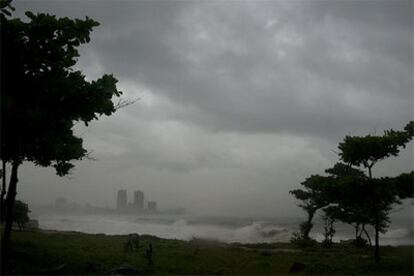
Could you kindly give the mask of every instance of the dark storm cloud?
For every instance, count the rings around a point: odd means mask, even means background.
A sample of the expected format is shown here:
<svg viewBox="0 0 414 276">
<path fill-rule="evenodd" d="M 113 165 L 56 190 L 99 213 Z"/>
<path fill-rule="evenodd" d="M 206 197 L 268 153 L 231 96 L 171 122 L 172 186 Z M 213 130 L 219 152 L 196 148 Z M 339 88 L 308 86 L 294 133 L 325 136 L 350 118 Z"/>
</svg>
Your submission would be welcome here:
<svg viewBox="0 0 414 276">
<path fill-rule="evenodd" d="M 168 97 L 171 101 L 194 106 L 204 112 L 204 117 L 190 116 L 184 119 L 217 131 L 258 132 L 284 132 L 326 136 L 335 133 L 352 129 L 356 126 L 364 128 L 370 125 L 377 127 L 388 126 L 383 123 L 385 117 L 390 124 L 397 124 L 407 120 L 411 115 L 412 87 L 412 31 L 411 27 L 412 10 L 409 2 L 398 3 L 378 2 L 345 4 L 341 2 L 337 5 L 323 1 L 301 6 L 296 3 L 294 8 L 286 8 L 286 3 L 272 2 L 260 7 L 260 3 L 248 2 L 212 3 L 194 2 L 171 9 L 165 9 L 156 2 L 151 7 L 164 12 L 150 20 L 137 16 L 131 19 L 131 25 L 137 26 L 126 31 L 98 37 L 94 49 L 104 68 L 110 68 L 119 75 L 143 84 L 150 88 L 153 93 Z M 142 11 L 148 8 L 137 3 L 135 8 Z"/>
<path fill-rule="evenodd" d="M 412 24 L 412 1 L 309 1 L 289 3 L 276 1 L 244 2 L 125 1 L 118 3 L 112 1 L 96 2 L 73 2 L 64 12 L 75 15 L 87 14 L 101 22 L 102 26 L 94 33 L 93 42 L 87 49 L 102 67 L 119 77 L 148 87 L 152 92 L 180 105 L 190 105 L 199 110 L 200 114 L 183 118 L 176 114 L 167 115 L 218 131 L 308 134 L 334 138 L 356 128 L 362 129 L 371 126 L 380 128 L 403 123 L 411 117 L 413 81 Z M 54 10 L 67 2 L 55 4 Z M 81 59 L 81 67 L 89 68 Z"/>
<path fill-rule="evenodd" d="M 334 151 L 338 142 L 347 134 L 362 135 L 390 128 L 400 128 L 413 117 L 413 1 L 16 1 L 17 15 L 29 10 L 80 18 L 87 15 L 102 24 L 92 32 L 91 43 L 82 47 L 78 66 L 91 80 L 105 73 L 113 73 L 119 80 L 119 86 L 128 98 L 141 98 L 138 102 L 117 112 L 113 117 L 100 119 L 88 129 L 78 128 L 87 146 L 100 161 L 89 164 L 82 162 L 77 182 L 90 181 L 98 174 L 102 187 L 122 187 L 122 183 L 139 182 L 162 186 L 174 195 L 170 182 L 180 183 L 197 199 L 197 189 L 205 198 L 220 190 L 220 198 L 233 197 L 236 183 L 244 187 L 252 183 L 258 190 L 240 201 L 248 205 L 269 193 L 293 208 L 294 202 L 285 199 L 288 190 L 312 173 L 320 173 L 338 159 Z M 378 174 L 393 173 L 412 168 L 412 146 L 402 158 L 379 168 Z M 213 182 L 211 190 L 203 186 Z M 223 200 L 221 206 L 231 205 Z"/>
</svg>

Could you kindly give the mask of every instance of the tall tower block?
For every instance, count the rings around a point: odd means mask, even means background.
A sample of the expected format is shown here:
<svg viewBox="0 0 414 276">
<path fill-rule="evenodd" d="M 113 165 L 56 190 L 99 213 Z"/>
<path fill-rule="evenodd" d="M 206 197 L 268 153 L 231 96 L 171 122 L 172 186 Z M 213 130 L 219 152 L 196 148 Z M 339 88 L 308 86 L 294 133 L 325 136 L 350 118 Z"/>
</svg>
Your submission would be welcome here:
<svg viewBox="0 0 414 276">
<path fill-rule="evenodd" d="M 134 198 L 133 202 L 134 208 L 139 209 L 143 209 L 144 207 L 144 193 L 142 191 L 138 190 L 134 192 Z"/>
<path fill-rule="evenodd" d="M 117 209 L 125 209 L 127 206 L 127 194 L 126 190 L 118 190 L 117 197 Z"/>
</svg>

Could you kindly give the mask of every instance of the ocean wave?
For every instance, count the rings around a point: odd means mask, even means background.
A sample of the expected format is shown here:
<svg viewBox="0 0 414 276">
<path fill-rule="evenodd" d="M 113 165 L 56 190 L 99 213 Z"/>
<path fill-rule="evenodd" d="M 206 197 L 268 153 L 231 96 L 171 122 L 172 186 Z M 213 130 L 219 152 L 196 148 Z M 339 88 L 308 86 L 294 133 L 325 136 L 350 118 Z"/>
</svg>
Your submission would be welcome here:
<svg viewBox="0 0 414 276">
<path fill-rule="evenodd" d="M 255 243 L 289 242 L 292 232 L 297 231 L 297 225 L 283 220 L 257 220 L 247 219 L 243 220 L 238 217 L 235 223 L 230 223 L 232 218 L 219 219 L 156 217 L 113 216 L 96 215 L 86 216 L 71 215 L 58 216 L 44 215 L 38 217 L 41 229 L 55 230 L 76 231 L 88 233 L 121 234 L 128 234 L 132 233 L 147 234 L 169 239 L 190 240 L 194 238 L 200 239 L 215 240 L 226 242 Z M 400 227 L 395 228 L 391 228 L 381 239 L 382 244 L 413 244 L 413 231 L 408 228 Z M 353 228 L 343 224 L 338 230 L 334 240 L 353 238 Z M 319 241 L 323 239 L 322 231 L 316 227 L 312 232 Z"/>
</svg>

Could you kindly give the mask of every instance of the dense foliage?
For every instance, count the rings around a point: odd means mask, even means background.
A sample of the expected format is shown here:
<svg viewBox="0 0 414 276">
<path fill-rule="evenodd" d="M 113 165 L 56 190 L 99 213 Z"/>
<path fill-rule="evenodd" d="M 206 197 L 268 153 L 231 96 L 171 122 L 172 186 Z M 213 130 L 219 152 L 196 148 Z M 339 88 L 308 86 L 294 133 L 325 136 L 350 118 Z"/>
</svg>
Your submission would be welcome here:
<svg viewBox="0 0 414 276">
<path fill-rule="evenodd" d="M 357 166 L 363 165 L 364 167 L 369 169 L 369 174 L 371 177 L 371 168 L 379 161 L 387 157 L 394 156 L 398 156 L 401 147 L 404 148 L 407 143 L 413 138 L 414 132 L 414 122 L 412 121 L 406 125 L 402 131 L 386 130 L 383 136 L 375 136 L 371 135 L 363 136 L 346 136 L 343 142 L 339 143 L 338 147 L 340 151 L 339 154 L 340 158 L 346 163 Z"/>
<path fill-rule="evenodd" d="M 21 230 L 22 230 L 27 222 L 29 222 L 29 213 L 31 212 L 29 209 L 28 204 L 25 203 L 19 200 L 16 200 L 14 208 L 14 212 L 13 221 L 17 224 L 20 229 Z"/>
<path fill-rule="evenodd" d="M 300 225 L 300 239 L 309 239 L 309 233 L 313 225 L 312 220 L 317 210 L 323 210 L 326 224 L 325 235 L 330 241 L 334 232 L 333 225 L 334 220 L 350 224 L 355 228 L 355 242 L 361 241 L 363 233 L 371 245 L 371 239 L 365 226 L 372 226 L 375 231 L 375 260 L 379 261 L 379 233 L 385 233 L 390 223 L 389 215 L 392 209 L 404 199 L 413 197 L 414 177 L 414 172 L 404 173 L 396 177 L 388 177 L 376 178 L 372 177 L 372 167 L 379 161 L 390 156 L 398 156 L 401 147 L 405 147 L 413 137 L 414 122 L 409 122 L 402 131 L 386 130 L 383 136 L 375 136 L 369 135 L 361 137 L 357 136 L 347 136 L 339 145 L 339 156 L 344 163 L 338 163 L 325 171 L 329 176 L 312 176 L 302 183 L 304 188 L 290 191 L 296 198 L 302 202 L 298 205 L 307 212 L 308 219 Z M 368 170 L 368 175 L 359 169 L 361 165 Z"/>
<path fill-rule="evenodd" d="M 84 157 L 86 152 L 82 145 L 82 139 L 74 135 L 72 129 L 76 121 L 81 121 L 86 124 L 100 115 L 110 115 L 116 110 L 111 100 L 113 96 L 120 96 L 121 92 L 116 89 L 116 79 L 111 75 L 105 75 L 96 81 L 88 82 L 80 71 L 73 70 L 72 66 L 76 64 L 78 55 L 77 47 L 84 43 L 89 42 L 89 35 L 93 27 L 99 26 L 97 22 L 89 18 L 82 20 L 72 20 L 68 18 L 57 18 L 51 15 L 26 12 L 29 22 L 24 22 L 16 18 L 8 20 L 5 16 L 1 16 L 1 57 L 1 113 L 1 159 L 10 162 L 32 161 L 37 165 L 55 167 L 57 174 L 64 175 L 73 167 L 70 161 Z"/>
<path fill-rule="evenodd" d="M 87 17 L 83 20 L 78 19 L 60 18 L 47 14 L 35 14 L 26 11 L 27 20 L 23 21 L 19 18 L 11 18 L 12 8 L 9 0 L 0 0 L 1 68 L 1 111 L 0 132 L 1 136 L 0 157 L 3 163 L 8 163 L 12 166 L 5 204 L 2 197 L 2 211 L 6 213 L 6 222 L 2 246 L 2 273 L 7 265 L 7 259 L 18 178 L 18 167 L 25 160 L 40 166 L 53 166 L 59 176 L 67 175 L 73 166 L 72 161 L 81 159 L 87 155 L 87 151 L 83 146 L 82 139 L 74 134 L 73 129 L 76 122 L 82 122 L 86 125 L 101 115 L 110 115 L 117 109 L 111 99 L 122 94 L 116 87 L 117 80 L 111 75 L 105 75 L 94 81 L 87 81 L 81 71 L 73 69 L 79 55 L 77 48 L 81 45 L 90 41 L 90 33 L 99 23 Z"/>
<path fill-rule="evenodd" d="M 290 191 L 297 199 L 302 202 L 298 205 L 307 213 L 308 217 L 307 220 L 300 225 L 300 233 L 296 234 L 298 239 L 309 240 L 309 234 L 313 226 L 312 221 L 316 212 L 320 209 L 328 205 L 330 202 L 326 195 L 329 194 L 332 187 L 332 183 L 331 178 L 317 175 L 312 175 L 300 184 L 305 188 L 303 189 L 298 189 Z"/>
</svg>

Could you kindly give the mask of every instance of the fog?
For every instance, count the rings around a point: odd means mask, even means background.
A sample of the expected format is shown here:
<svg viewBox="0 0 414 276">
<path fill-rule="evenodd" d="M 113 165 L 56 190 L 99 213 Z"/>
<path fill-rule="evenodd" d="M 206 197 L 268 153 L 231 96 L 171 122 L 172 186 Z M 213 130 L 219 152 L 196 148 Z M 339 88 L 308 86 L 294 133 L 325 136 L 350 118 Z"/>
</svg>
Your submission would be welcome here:
<svg viewBox="0 0 414 276">
<path fill-rule="evenodd" d="M 70 176 L 59 178 L 51 168 L 41 168 L 25 162 L 20 171 L 17 197 L 33 205 L 52 205 L 56 198 L 64 197 L 70 202 L 115 208 L 117 189 L 127 189 L 130 202 L 134 190 L 144 190 L 145 199 L 157 201 L 159 210 L 183 208 L 194 214 L 252 216 L 301 216 L 302 212 L 289 192 L 312 174 L 321 174 L 338 160 L 337 145 L 347 135 L 382 134 L 385 129 L 400 129 L 414 117 L 413 78 L 413 1 L 111 1 L 15 1 L 16 15 L 22 16 L 26 10 L 76 18 L 90 17 L 102 23 L 92 33 L 91 42 L 81 48 L 77 69 L 81 69 L 88 79 L 95 79 L 106 73 L 112 73 L 119 80 L 118 88 L 124 92 L 123 97 L 138 102 L 119 110 L 110 117 L 103 117 L 86 127 L 79 124 L 75 127 L 94 160 L 79 160 Z M 399 155 L 378 163 L 373 170 L 374 176 L 394 176 L 413 169 L 413 142 Z M 412 205 L 402 213 L 408 216 L 412 213 Z"/>
</svg>

